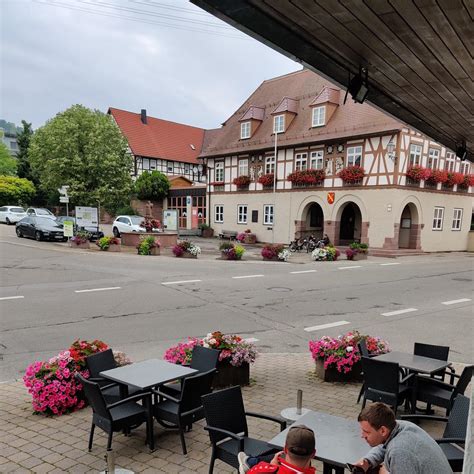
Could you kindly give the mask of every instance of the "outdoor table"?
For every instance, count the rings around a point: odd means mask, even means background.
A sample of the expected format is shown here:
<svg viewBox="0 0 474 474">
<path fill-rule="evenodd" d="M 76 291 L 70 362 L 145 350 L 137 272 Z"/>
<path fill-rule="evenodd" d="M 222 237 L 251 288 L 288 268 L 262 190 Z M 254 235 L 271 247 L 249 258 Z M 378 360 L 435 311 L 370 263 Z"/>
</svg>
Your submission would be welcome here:
<svg viewBox="0 0 474 474">
<path fill-rule="evenodd" d="M 178 380 L 197 372 L 197 370 L 171 363 L 158 359 L 150 359 L 144 361 L 100 372 L 99 375 L 120 384 L 121 397 L 126 397 L 128 394 L 128 385 L 132 385 L 144 391 L 156 386 L 175 380 Z M 148 437 L 150 450 L 154 450 L 154 438 L 153 421 L 151 416 L 152 410 L 150 399 L 146 399 L 146 407 L 151 418 L 150 427 L 150 432 L 146 434 Z"/>
<path fill-rule="evenodd" d="M 439 360 L 402 352 L 393 351 L 391 352 L 373 357 L 373 359 L 388 362 L 393 362 L 398 363 L 400 367 L 407 369 L 412 372 L 428 374 L 430 375 L 438 371 L 442 370 L 451 365 L 451 363 L 447 361 Z"/>
<path fill-rule="evenodd" d="M 360 430 L 358 422 L 325 413 L 313 411 L 309 411 L 295 422 L 293 426 L 304 425 L 313 430 L 315 434 L 316 444 L 316 450 L 315 459 L 322 461 L 324 467 L 323 474 L 343 474 L 347 463 L 353 463 L 362 458 L 367 454 L 371 447 L 361 438 Z M 287 434 L 290 428 L 287 428 L 267 443 L 280 449 L 284 447 Z"/>
</svg>

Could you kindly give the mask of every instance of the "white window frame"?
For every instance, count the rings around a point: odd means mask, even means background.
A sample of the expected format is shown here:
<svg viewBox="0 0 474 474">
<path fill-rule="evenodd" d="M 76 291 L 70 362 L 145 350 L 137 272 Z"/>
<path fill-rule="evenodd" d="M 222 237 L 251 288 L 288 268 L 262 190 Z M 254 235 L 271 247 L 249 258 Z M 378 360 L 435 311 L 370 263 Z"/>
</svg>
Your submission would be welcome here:
<svg viewBox="0 0 474 474">
<path fill-rule="evenodd" d="M 449 172 L 454 172 L 455 170 L 455 157 L 454 153 L 448 152 L 446 153 L 445 164 L 445 170 Z"/>
<path fill-rule="evenodd" d="M 273 133 L 283 133 L 285 130 L 285 115 L 281 114 L 283 115 L 278 115 L 274 116 L 273 127 Z"/>
<path fill-rule="evenodd" d="M 324 169 L 324 151 L 322 150 L 318 150 L 316 151 L 312 151 L 310 155 L 310 169 L 315 169 L 319 170 L 320 169 Z"/>
<path fill-rule="evenodd" d="M 238 205 L 237 208 L 237 223 L 240 224 L 247 224 L 248 216 L 248 206 L 246 205 Z"/>
<path fill-rule="evenodd" d="M 435 148 L 429 148 L 428 153 L 428 155 L 427 168 L 435 170 L 438 169 L 440 154 L 440 150 Z"/>
<path fill-rule="evenodd" d="M 240 138 L 243 139 L 247 139 L 251 137 L 251 122 L 249 121 L 247 122 L 242 122 L 241 125 Z"/>
<path fill-rule="evenodd" d="M 264 205 L 263 210 L 264 217 L 263 221 L 263 225 L 272 226 L 273 226 L 274 222 L 274 205 L 272 204 L 267 204 L 269 205 Z"/>
<path fill-rule="evenodd" d="M 275 157 L 273 156 L 269 156 L 265 157 L 265 174 L 275 173 Z"/>
<path fill-rule="evenodd" d="M 224 207 L 222 204 L 218 204 L 214 206 L 214 222 L 217 223 L 224 223 Z"/>
<path fill-rule="evenodd" d="M 362 145 L 358 145 L 358 146 L 347 147 L 346 165 L 347 166 L 362 166 Z M 359 164 L 356 163 L 357 159 L 358 156 L 359 158 Z"/>
<path fill-rule="evenodd" d="M 143 158 L 142 161 L 142 170 L 144 171 L 148 171 L 150 168 L 149 159 L 147 158 Z"/>
<path fill-rule="evenodd" d="M 224 161 L 216 161 L 215 164 L 215 172 L 214 179 L 215 177 L 215 182 L 224 182 L 224 172 L 225 174 L 224 165 Z"/>
<path fill-rule="evenodd" d="M 307 161 L 308 154 L 305 152 L 301 153 L 296 153 L 295 156 L 295 171 L 303 171 L 307 169 L 307 167 L 308 159 Z"/>
<path fill-rule="evenodd" d="M 470 170 L 470 166 L 471 166 L 469 162 L 467 161 L 465 161 L 460 163 L 460 172 L 463 174 L 469 174 Z"/>
<path fill-rule="evenodd" d="M 242 159 L 238 160 L 238 176 L 248 176 L 249 174 L 249 161 L 246 157 L 246 159 Z"/>
<path fill-rule="evenodd" d="M 318 107 L 314 107 L 312 111 L 312 127 L 317 127 L 324 126 L 325 124 L 325 114 L 326 108 L 325 106 L 322 106 Z"/>
<path fill-rule="evenodd" d="M 460 231 L 462 227 L 463 208 L 454 208 L 453 213 L 453 217 L 451 230 L 454 231 Z"/>
<path fill-rule="evenodd" d="M 418 144 L 412 143 L 410 146 L 409 165 L 411 166 L 415 166 L 421 165 L 422 153 L 422 146 Z"/>
<path fill-rule="evenodd" d="M 443 229 L 444 212 L 445 208 L 443 207 L 435 207 L 434 210 L 433 219 L 432 230 L 435 231 L 442 231 Z"/>
</svg>

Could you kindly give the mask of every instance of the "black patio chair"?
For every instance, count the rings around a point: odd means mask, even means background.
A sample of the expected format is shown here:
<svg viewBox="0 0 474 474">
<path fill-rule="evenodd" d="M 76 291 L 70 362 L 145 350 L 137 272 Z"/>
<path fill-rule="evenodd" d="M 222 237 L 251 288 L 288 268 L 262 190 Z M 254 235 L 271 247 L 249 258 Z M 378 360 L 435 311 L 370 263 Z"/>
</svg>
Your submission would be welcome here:
<svg viewBox="0 0 474 474">
<path fill-rule="evenodd" d="M 447 423 L 441 439 L 435 439 L 440 446 L 447 458 L 451 467 L 454 472 L 461 472 L 463 468 L 464 450 L 461 445 L 465 445 L 466 437 L 470 402 L 469 398 L 462 395 L 457 395 L 454 401 L 449 417 L 443 417 L 431 415 L 407 415 L 400 417 L 404 420 L 412 421 L 425 420 L 441 421 Z"/>
<path fill-rule="evenodd" d="M 444 346 L 428 344 L 416 342 L 414 344 L 414 355 L 417 355 L 430 358 L 444 361 L 448 361 L 450 346 Z M 440 369 L 442 370 L 432 373 L 431 377 L 439 379 L 444 381 L 446 373 L 445 369 Z M 451 366 L 446 369 L 452 374 L 455 372 Z M 450 382 L 451 384 L 455 381 L 451 378 Z"/>
<path fill-rule="evenodd" d="M 251 456 L 260 456 L 274 451 L 266 442 L 249 437 L 246 416 L 250 416 L 277 422 L 280 426 L 280 432 L 286 428 L 286 421 L 280 418 L 245 411 L 240 385 L 209 394 L 202 397 L 203 404 L 207 425 L 203 428 L 208 431 L 212 447 L 209 474 L 213 473 L 215 460 L 219 459 L 238 470 L 239 464 L 237 454 L 242 451 Z"/>
<path fill-rule="evenodd" d="M 400 380 L 400 371 L 399 364 L 390 362 L 380 361 L 374 358 L 362 357 L 362 365 L 364 377 L 364 391 L 362 408 L 364 408 L 367 400 L 386 403 L 393 408 L 396 416 L 398 406 L 405 402 L 407 409 L 410 402 L 410 394 L 411 388 L 407 383 L 413 379 L 414 374 L 410 374 Z"/>
<path fill-rule="evenodd" d="M 447 383 L 442 381 L 424 376 L 416 376 L 414 382 L 412 397 L 412 408 L 415 409 L 417 400 L 432 405 L 438 406 L 446 409 L 446 415 L 447 417 L 458 394 L 464 395 L 465 391 L 473 376 L 474 370 L 474 365 L 465 366 L 460 376 L 456 374 L 450 374 L 451 377 L 458 379 L 456 385 Z"/>
<path fill-rule="evenodd" d="M 366 357 L 370 358 L 376 356 L 370 354 L 367 348 L 366 341 L 363 339 L 361 339 L 358 344 L 358 348 L 360 353 L 362 357 Z M 365 390 L 365 387 L 363 382 L 357 399 L 357 403 L 359 403 L 362 397 Z"/>
<path fill-rule="evenodd" d="M 204 412 L 201 397 L 211 392 L 212 381 L 216 370 L 215 368 L 206 372 L 199 374 L 186 377 L 183 382 L 182 389 L 178 394 L 178 398 L 173 397 L 167 392 L 163 392 L 160 388 L 151 390 L 154 394 L 159 396 L 159 402 L 153 405 L 153 415 L 160 424 L 166 428 L 171 428 L 178 429 L 180 435 L 183 454 L 187 454 L 186 445 L 184 435 L 185 429 L 190 430 L 193 423 L 204 418 Z"/>
<path fill-rule="evenodd" d="M 143 423 L 147 423 L 147 443 L 149 435 L 152 421 L 151 415 L 145 407 L 135 402 L 142 400 L 145 404 L 145 398 L 149 396 L 149 403 L 151 406 L 151 393 L 147 392 L 134 395 L 113 403 L 108 404 L 105 399 L 103 393 L 99 384 L 83 377 L 82 375 L 76 373 L 76 378 L 83 387 L 86 399 L 91 407 L 93 412 L 91 429 L 89 439 L 88 450 L 91 451 L 92 447 L 95 428 L 97 426 L 108 434 L 107 450 L 111 449 L 113 433 L 124 430 L 127 432 L 131 429 L 138 427 Z"/>
</svg>

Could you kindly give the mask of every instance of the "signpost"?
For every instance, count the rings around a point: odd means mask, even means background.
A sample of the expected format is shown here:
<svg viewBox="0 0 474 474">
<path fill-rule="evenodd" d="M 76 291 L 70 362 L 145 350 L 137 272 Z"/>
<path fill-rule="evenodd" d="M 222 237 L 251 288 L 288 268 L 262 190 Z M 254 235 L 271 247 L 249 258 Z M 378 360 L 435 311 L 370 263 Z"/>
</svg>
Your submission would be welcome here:
<svg viewBox="0 0 474 474">
<path fill-rule="evenodd" d="M 173 231 L 177 232 L 178 230 L 178 219 L 177 210 L 164 210 L 163 213 L 163 222 L 164 228 L 168 231 Z"/>
<path fill-rule="evenodd" d="M 98 227 L 98 212 L 97 208 L 91 207 L 75 207 L 75 211 L 76 225 L 79 227 Z"/>
<path fill-rule="evenodd" d="M 74 225 L 72 221 L 64 221 L 63 225 L 63 229 L 64 237 L 73 237 L 74 233 Z"/>
<path fill-rule="evenodd" d="M 58 191 L 60 194 L 60 203 L 65 203 L 66 205 L 66 214 L 68 217 L 69 213 L 68 209 L 69 199 L 68 192 L 69 186 L 65 185 L 62 186 L 62 187 L 58 189 Z"/>
</svg>

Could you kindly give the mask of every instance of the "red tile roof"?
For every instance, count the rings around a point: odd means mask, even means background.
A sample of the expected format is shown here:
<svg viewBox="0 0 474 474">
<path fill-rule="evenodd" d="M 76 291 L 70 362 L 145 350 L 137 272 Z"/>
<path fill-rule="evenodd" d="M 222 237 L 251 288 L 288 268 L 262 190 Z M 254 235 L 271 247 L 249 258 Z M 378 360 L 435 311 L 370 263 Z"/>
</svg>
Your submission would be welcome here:
<svg viewBox="0 0 474 474">
<path fill-rule="evenodd" d="M 197 159 L 201 150 L 204 138 L 204 129 L 147 116 L 147 124 L 142 123 L 140 114 L 114 108 L 110 107 L 109 112 L 113 117 L 127 140 L 133 154 L 140 156 L 192 163 L 198 163 Z"/>
<path fill-rule="evenodd" d="M 329 102 L 334 104 L 339 105 L 340 99 L 340 91 L 341 90 L 327 87 L 324 87 L 323 89 L 313 102 L 310 103 L 310 107 L 313 106 Z"/>
<path fill-rule="evenodd" d="M 250 107 L 244 115 L 239 119 L 239 123 L 240 122 L 252 119 L 262 121 L 264 117 L 264 109 L 260 107 L 258 107 L 251 105 Z"/>
<path fill-rule="evenodd" d="M 272 115 L 281 114 L 279 113 L 287 112 L 291 112 L 295 114 L 297 113 L 298 105 L 298 101 L 288 97 L 284 97 L 280 103 L 275 109 L 272 113 Z"/>
</svg>

